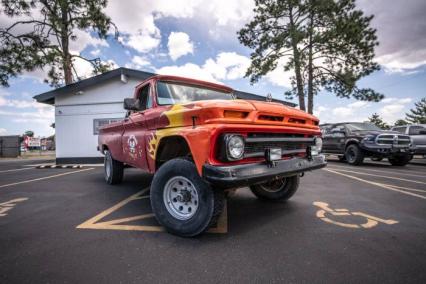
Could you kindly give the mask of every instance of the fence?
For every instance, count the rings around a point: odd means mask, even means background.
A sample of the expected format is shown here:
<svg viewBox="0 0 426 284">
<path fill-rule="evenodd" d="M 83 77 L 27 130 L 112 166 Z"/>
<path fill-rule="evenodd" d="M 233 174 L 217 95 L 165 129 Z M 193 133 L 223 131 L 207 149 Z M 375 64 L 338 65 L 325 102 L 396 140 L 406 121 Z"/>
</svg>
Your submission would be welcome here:
<svg viewBox="0 0 426 284">
<path fill-rule="evenodd" d="M 9 157 L 11 158 L 18 157 L 20 153 L 20 139 L 18 135 L 14 135 L 12 136 L 0 136 L 0 157 Z"/>
</svg>

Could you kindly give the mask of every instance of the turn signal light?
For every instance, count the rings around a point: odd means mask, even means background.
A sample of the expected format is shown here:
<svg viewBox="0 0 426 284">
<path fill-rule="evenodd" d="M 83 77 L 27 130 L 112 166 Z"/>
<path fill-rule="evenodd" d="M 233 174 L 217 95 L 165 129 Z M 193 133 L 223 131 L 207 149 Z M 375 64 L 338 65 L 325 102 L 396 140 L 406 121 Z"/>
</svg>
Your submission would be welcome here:
<svg viewBox="0 0 426 284">
<path fill-rule="evenodd" d="M 225 110 L 224 113 L 224 117 L 227 118 L 238 118 L 242 119 L 247 117 L 248 116 L 248 112 L 234 111 L 229 110 Z"/>
</svg>

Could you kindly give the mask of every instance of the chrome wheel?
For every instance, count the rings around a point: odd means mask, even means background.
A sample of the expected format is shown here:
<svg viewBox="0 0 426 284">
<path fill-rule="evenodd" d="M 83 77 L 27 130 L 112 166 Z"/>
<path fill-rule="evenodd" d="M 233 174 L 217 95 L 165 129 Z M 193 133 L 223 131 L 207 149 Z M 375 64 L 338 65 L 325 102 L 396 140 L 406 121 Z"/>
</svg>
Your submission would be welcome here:
<svg viewBox="0 0 426 284">
<path fill-rule="evenodd" d="M 168 181 L 164 187 L 163 196 L 164 203 L 167 210 L 174 218 L 181 220 L 188 220 L 195 214 L 198 209 L 199 204 L 199 200 L 198 193 L 194 185 L 186 178 L 182 176 L 175 176 Z"/>
<path fill-rule="evenodd" d="M 281 190 L 286 184 L 287 183 L 287 179 L 285 178 L 281 178 L 283 179 L 272 180 L 265 183 L 259 184 L 259 187 L 263 190 L 267 192 L 277 192 Z"/>
</svg>

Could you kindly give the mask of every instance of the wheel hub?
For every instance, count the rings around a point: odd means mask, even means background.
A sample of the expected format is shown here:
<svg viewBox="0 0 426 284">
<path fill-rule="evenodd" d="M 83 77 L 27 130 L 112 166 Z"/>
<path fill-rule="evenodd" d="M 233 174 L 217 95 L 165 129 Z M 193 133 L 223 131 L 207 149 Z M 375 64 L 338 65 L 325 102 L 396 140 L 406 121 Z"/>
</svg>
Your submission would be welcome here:
<svg viewBox="0 0 426 284">
<path fill-rule="evenodd" d="M 166 183 L 163 194 L 165 207 L 171 215 L 177 219 L 182 220 L 186 220 L 192 217 L 196 212 L 198 208 L 199 204 L 198 193 L 194 185 L 186 178 L 182 176 L 177 176 L 172 178 Z"/>
</svg>

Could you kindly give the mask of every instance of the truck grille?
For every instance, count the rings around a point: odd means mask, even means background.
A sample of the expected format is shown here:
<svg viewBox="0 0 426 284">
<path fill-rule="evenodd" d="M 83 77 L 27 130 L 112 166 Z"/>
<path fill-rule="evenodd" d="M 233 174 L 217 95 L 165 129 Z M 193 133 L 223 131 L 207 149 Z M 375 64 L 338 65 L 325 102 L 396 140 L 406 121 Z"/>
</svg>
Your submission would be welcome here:
<svg viewBox="0 0 426 284">
<path fill-rule="evenodd" d="M 390 134 L 381 134 L 383 135 L 378 135 L 376 139 L 377 144 L 388 145 L 404 145 L 409 146 L 411 141 L 410 140 L 409 136 L 404 135 Z"/>
<path fill-rule="evenodd" d="M 266 149 L 269 148 L 281 148 L 283 156 L 288 156 L 295 155 L 301 153 L 305 153 L 308 146 L 314 145 L 314 137 L 306 137 L 302 134 L 289 134 L 267 133 L 252 133 L 247 136 L 245 141 L 244 158 L 259 157 L 263 157 Z"/>
</svg>

